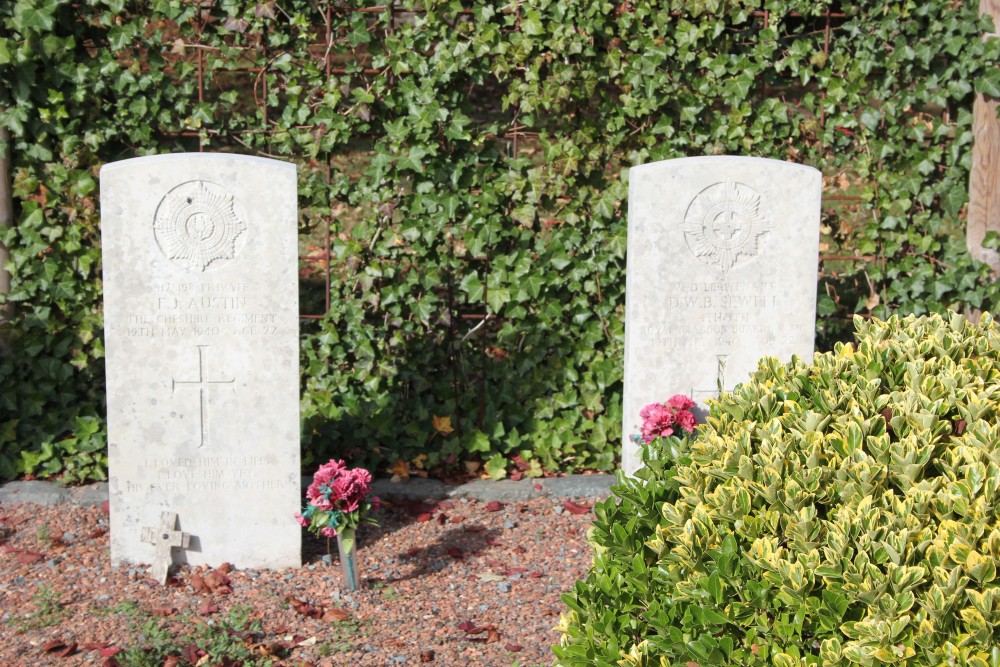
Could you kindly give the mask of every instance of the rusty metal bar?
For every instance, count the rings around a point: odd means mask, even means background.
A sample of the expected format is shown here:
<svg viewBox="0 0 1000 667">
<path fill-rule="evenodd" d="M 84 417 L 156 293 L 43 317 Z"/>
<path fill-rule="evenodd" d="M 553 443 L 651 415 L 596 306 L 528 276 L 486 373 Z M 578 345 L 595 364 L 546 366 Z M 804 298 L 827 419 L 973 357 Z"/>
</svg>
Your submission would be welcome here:
<svg viewBox="0 0 1000 667">
<path fill-rule="evenodd" d="M 818 262 L 822 263 L 828 261 L 856 261 L 871 262 L 877 259 L 874 255 L 864 255 L 860 256 L 850 255 L 821 255 Z"/>
<path fill-rule="evenodd" d="M 824 55 L 827 62 L 829 59 L 829 53 L 831 37 L 831 11 L 828 5 L 825 12 L 824 41 Z M 826 122 L 826 117 L 825 102 L 827 97 L 824 89 L 821 93 L 820 122 L 820 129 L 819 138 L 821 151 L 825 151 L 825 148 L 823 136 L 825 132 Z"/>
</svg>

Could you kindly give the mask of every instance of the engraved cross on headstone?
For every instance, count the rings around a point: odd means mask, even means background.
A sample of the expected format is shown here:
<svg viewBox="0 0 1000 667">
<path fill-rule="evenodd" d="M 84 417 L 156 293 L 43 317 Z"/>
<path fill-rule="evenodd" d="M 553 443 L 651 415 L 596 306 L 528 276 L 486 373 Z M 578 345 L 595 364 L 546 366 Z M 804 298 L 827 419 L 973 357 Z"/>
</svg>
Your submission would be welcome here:
<svg viewBox="0 0 1000 667">
<path fill-rule="evenodd" d="M 198 376 L 196 380 L 188 380 L 184 381 L 172 379 L 172 395 L 178 385 L 192 385 L 197 387 L 199 392 L 199 407 L 200 421 L 199 434 L 200 438 L 198 448 L 203 447 L 206 441 L 207 425 L 207 399 L 205 394 L 207 385 L 220 384 L 234 384 L 235 378 L 211 380 L 205 379 L 205 375 L 203 351 L 208 345 L 197 345 L 199 362 L 198 367 Z"/>
<path fill-rule="evenodd" d="M 714 389 L 691 389 L 690 397 L 696 400 L 696 394 L 702 395 L 706 395 L 711 398 L 716 398 L 721 392 L 732 390 L 727 388 L 726 379 L 726 367 L 728 355 L 724 354 L 717 354 L 717 387 Z"/>
<path fill-rule="evenodd" d="M 176 530 L 177 514 L 163 511 L 159 528 L 146 527 L 142 529 L 142 541 L 156 546 L 152 568 L 152 577 L 161 584 L 165 584 L 169 568 L 172 563 L 172 549 L 175 547 L 187 549 L 190 544 L 190 535 Z"/>
</svg>

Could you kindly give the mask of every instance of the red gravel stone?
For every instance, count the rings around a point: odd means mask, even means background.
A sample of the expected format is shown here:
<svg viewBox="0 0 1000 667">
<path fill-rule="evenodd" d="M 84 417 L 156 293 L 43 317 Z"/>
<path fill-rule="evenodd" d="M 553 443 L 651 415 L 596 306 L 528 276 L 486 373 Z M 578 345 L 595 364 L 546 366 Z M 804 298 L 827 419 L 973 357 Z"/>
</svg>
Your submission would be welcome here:
<svg viewBox="0 0 1000 667">
<path fill-rule="evenodd" d="M 140 627 L 151 619 L 175 637 L 192 636 L 202 622 L 217 622 L 232 609 L 249 608 L 251 618 L 261 621 L 263 632 L 250 638 L 259 655 L 279 656 L 277 665 L 351 666 L 356 667 L 427 663 L 438 665 L 547 665 L 553 662 L 550 646 L 559 640 L 553 629 L 564 606 L 559 597 L 587 572 L 592 554 L 584 539 L 591 514 L 556 513 L 553 499 L 537 499 L 515 505 L 454 501 L 440 502 L 433 511 L 447 510 L 447 520 L 420 521 L 428 506 L 387 505 L 375 514 L 381 525 L 360 527 L 358 558 L 364 583 L 361 591 L 342 590 L 335 547 L 331 566 L 323 563 L 327 543 L 303 532 L 304 567 L 298 570 L 266 571 L 181 566 L 173 569 L 175 586 L 160 586 L 149 578 L 145 565 L 110 567 L 107 513 L 102 508 L 48 507 L 26 504 L 0 504 L 0 666 L 100 665 L 110 654 L 140 644 Z M 39 627 L 44 619 L 54 624 Z"/>
</svg>

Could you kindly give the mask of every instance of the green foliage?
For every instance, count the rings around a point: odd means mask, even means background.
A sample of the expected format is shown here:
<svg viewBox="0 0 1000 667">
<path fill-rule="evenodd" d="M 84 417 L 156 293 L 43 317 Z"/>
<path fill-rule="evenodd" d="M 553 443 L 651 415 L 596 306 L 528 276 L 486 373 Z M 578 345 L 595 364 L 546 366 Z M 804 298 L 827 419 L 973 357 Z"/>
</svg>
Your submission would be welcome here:
<svg viewBox="0 0 1000 667">
<path fill-rule="evenodd" d="M 391 12 L 355 12 L 366 4 L 229 0 L 217 3 L 18 0 L 0 4 L 0 122 L 10 130 L 17 221 L 0 239 L 12 254 L 14 320 L 3 334 L 12 351 L 0 360 L 0 478 L 26 473 L 84 479 L 102 476 L 104 399 L 97 172 L 102 163 L 138 155 L 200 148 L 271 156 L 298 162 L 302 247 L 327 251 L 323 227 L 332 220 L 331 307 L 324 319 L 302 323 L 303 429 L 306 466 L 336 455 L 369 467 L 424 457 L 427 469 L 480 461 L 496 477 L 523 461 L 533 470 L 614 467 L 620 438 L 627 167 L 685 155 L 736 153 L 805 162 L 825 172 L 828 192 L 858 197 L 858 204 L 827 206 L 824 243 L 832 253 L 869 259 L 822 265 L 819 335 L 824 347 L 847 335 L 846 323 L 854 312 L 919 312 L 991 307 L 997 296 L 985 267 L 974 265 L 960 243 L 969 170 L 972 90 L 998 87 L 996 42 L 983 43 L 975 3 L 931 2 L 862 3 L 720 0 L 658 3 L 551 0 L 506 4 L 444 0 L 410 0 Z M 304 264 L 302 302 L 315 313 L 323 302 L 323 267 Z M 825 51 L 821 16 L 842 10 Z M 446 434 L 431 425 L 451 415 L 455 431 Z M 330 34 L 330 48 L 314 46 Z"/>
<path fill-rule="evenodd" d="M 275 659 L 267 655 L 263 655 L 254 648 L 255 638 L 260 634 L 262 626 L 259 620 L 250 619 L 250 608 L 238 606 L 230 609 L 221 620 L 198 623 L 198 629 L 190 634 L 176 634 L 172 631 L 168 620 L 159 619 L 133 608 L 123 609 L 129 615 L 133 633 L 138 637 L 137 643 L 114 655 L 115 662 L 123 667 L 159 667 L 168 663 L 182 666 L 199 664 L 252 666 L 265 667 L 275 664 Z"/>
<path fill-rule="evenodd" d="M 954 314 L 856 321 L 857 344 L 839 344 L 808 362 L 797 358 L 785 366 L 766 358 L 750 380 L 712 404 L 709 418 L 688 444 L 672 438 L 651 448 L 648 467 L 638 479 L 621 479 L 614 498 L 598 506 L 591 537 L 596 553 L 592 571 L 564 600 L 569 605 L 557 654 L 561 665 L 802 665 L 993 665 L 1000 647 L 1000 587 L 995 563 L 1000 555 L 1000 432 L 996 408 L 1000 387 L 1000 330 L 986 314 L 977 326 Z"/>
<path fill-rule="evenodd" d="M 39 586 L 32 596 L 32 603 L 35 610 L 23 616 L 15 616 L 12 621 L 13 625 L 21 632 L 58 625 L 69 613 L 65 606 L 61 593 L 44 584 Z"/>
</svg>

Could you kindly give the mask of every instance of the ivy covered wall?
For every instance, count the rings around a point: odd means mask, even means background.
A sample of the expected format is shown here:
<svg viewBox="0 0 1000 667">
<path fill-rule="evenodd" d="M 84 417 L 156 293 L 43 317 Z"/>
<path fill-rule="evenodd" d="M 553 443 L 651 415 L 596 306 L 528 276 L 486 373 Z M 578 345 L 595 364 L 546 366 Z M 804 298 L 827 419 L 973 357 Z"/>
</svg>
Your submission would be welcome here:
<svg viewBox="0 0 1000 667">
<path fill-rule="evenodd" d="M 808 163 L 825 173 L 825 191 L 818 338 L 821 349 L 847 334 L 851 315 L 992 307 L 997 297 L 985 266 L 974 265 L 964 248 L 964 219 L 972 145 L 971 110 L 974 88 L 1000 95 L 996 45 L 983 42 L 976 4 L 947 1 L 833 2 L 819 0 L 604 2 L 597 0 L 529 0 L 506 3 L 410 0 L 391 7 L 354 1 L 16 0 L 0 5 L 0 123 L 9 129 L 16 222 L 0 238 L 11 254 L 13 320 L 3 334 L 11 350 L 0 363 L 0 476 L 61 474 L 70 480 L 102 477 L 105 463 L 98 170 L 106 161 L 179 150 L 232 151 L 294 161 L 299 165 L 303 301 L 302 337 L 303 438 L 306 463 L 334 455 L 397 472 L 483 470 L 496 476 L 615 466 L 620 437 L 627 167 L 655 160 L 701 154 L 742 154 Z"/>
</svg>

